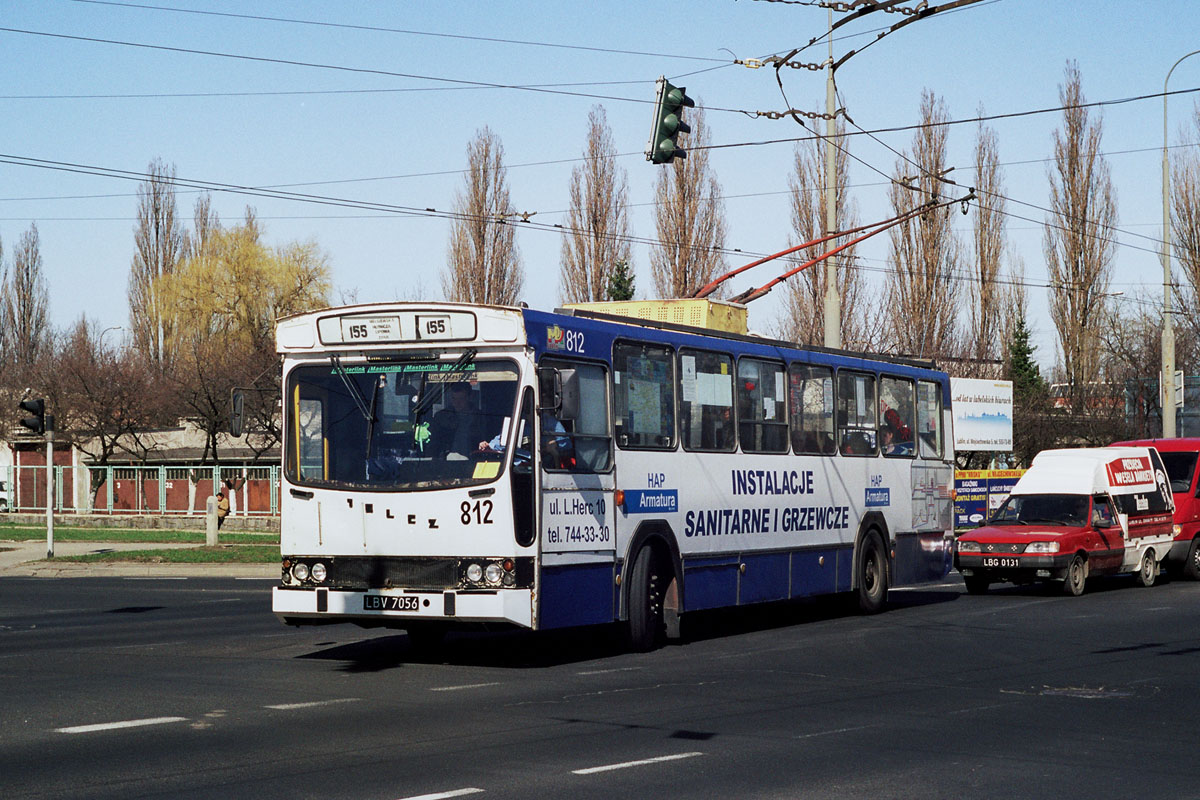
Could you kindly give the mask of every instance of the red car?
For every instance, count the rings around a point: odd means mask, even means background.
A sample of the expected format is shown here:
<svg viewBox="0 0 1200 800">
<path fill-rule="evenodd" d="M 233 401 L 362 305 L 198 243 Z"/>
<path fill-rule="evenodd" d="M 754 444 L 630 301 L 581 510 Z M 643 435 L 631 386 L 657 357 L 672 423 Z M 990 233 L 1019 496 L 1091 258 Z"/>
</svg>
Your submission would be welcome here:
<svg viewBox="0 0 1200 800">
<path fill-rule="evenodd" d="M 1090 575 L 1135 572 L 1143 585 L 1153 585 L 1172 542 L 1172 498 L 1163 463 L 1152 447 L 1047 450 L 1039 454 L 1005 501 L 982 527 L 961 534 L 956 541 L 955 564 L 971 594 L 984 593 L 992 582 L 1062 581 L 1066 593 L 1080 595 Z"/>
<path fill-rule="evenodd" d="M 1167 557 L 1167 567 L 1191 579 L 1200 579 L 1200 470 L 1196 469 L 1200 448 L 1200 438 L 1175 438 L 1171 439 L 1150 439 L 1113 443 L 1113 447 L 1143 446 L 1157 448 L 1166 468 L 1174 497 L 1175 507 L 1174 517 L 1175 533 L 1174 542 Z"/>
</svg>

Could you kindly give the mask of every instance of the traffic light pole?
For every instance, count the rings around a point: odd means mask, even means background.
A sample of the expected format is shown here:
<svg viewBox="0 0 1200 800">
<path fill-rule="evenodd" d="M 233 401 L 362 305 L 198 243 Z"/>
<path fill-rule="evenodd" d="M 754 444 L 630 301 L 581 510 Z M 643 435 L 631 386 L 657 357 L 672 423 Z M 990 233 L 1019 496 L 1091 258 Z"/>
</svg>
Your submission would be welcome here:
<svg viewBox="0 0 1200 800">
<path fill-rule="evenodd" d="M 46 516 L 47 538 L 47 558 L 54 558 L 54 508 L 55 488 L 53 454 L 54 426 L 54 416 L 46 415 L 46 450 L 47 472 L 47 507 Z"/>
</svg>

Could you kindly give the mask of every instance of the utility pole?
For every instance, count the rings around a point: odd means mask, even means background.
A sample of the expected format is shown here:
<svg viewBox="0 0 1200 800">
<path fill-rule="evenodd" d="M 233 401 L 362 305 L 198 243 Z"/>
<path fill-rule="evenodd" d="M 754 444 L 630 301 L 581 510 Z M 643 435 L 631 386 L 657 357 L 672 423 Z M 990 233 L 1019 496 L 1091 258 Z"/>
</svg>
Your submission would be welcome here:
<svg viewBox="0 0 1200 800">
<path fill-rule="evenodd" d="M 1163 318 L 1161 378 L 1162 392 L 1163 438 L 1176 438 L 1175 378 L 1175 341 L 1173 327 L 1171 294 L 1173 285 L 1170 262 L 1171 242 L 1172 238 L 1169 209 L 1168 125 L 1167 120 L 1167 85 L 1174 70 L 1183 60 L 1200 52 L 1195 50 L 1183 56 L 1174 63 L 1164 78 L 1163 119 L 1162 190 L 1163 240 L 1162 259 L 1163 273 Z"/>
<path fill-rule="evenodd" d="M 835 145 L 836 127 L 835 119 L 836 95 L 834 80 L 833 37 L 833 12 L 832 7 L 829 11 L 829 50 L 826 99 L 825 174 L 825 185 L 824 190 L 826 235 L 837 231 L 836 198 L 836 149 Z M 825 287 L 823 313 L 824 329 L 824 346 L 832 348 L 842 347 L 841 336 L 840 313 L 841 300 L 839 292 L 837 262 L 832 256 L 824 265 L 825 277 Z"/>
<path fill-rule="evenodd" d="M 45 415 L 45 424 L 46 455 L 47 467 L 47 510 L 46 515 L 47 537 L 47 558 L 54 558 L 54 519 L 55 489 L 53 451 L 55 420 L 54 415 Z"/>
</svg>

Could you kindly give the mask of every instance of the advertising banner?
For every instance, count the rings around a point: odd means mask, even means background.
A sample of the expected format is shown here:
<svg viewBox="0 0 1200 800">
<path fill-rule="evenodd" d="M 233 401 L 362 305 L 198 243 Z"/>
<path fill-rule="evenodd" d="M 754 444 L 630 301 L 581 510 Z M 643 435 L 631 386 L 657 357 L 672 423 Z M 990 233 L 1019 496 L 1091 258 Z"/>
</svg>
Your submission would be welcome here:
<svg viewBox="0 0 1200 800">
<path fill-rule="evenodd" d="M 959 529 L 976 527 L 987 519 L 1011 492 L 1013 488 L 1025 470 L 956 470 L 955 475 L 955 483 L 956 493 L 954 506 L 955 528 Z"/>
<path fill-rule="evenodd" d="M 951 389 L 955 447 L 956 451 L 990 451 L 1011 452 L 1013 441 L 1013 402 L 1012 381 L 1005 381 L 959 378 L 951 377 Z"/>
</svg>

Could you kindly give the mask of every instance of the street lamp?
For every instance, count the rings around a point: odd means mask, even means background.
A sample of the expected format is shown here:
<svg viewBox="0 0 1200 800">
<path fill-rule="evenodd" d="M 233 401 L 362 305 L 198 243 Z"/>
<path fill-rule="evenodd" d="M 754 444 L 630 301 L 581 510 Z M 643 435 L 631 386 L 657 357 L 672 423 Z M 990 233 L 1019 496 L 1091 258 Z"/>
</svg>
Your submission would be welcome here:
<svg viewBox="0 0 1200 800">
<path fill-rule="evenodd" d="M 1169 205 L 1168 130 L 1167 112 L 1168 108 L 1167 85 L 1174 70 L 1183 60 L 1200 53 L 1199 49 L 1181 57 L 1172 66 L 1164 79 L 1163 104 L 1162 199 L 1163 225 L 1163 238 L 1162 261 L 1164 280 L 1162 351 L 1162 372 L 1161 376 L 1163 421 L 1163 438 L 1172 438 L 1176 436 L 1176 411 L 1174 403 L 1175 349 L 1171 304 L 1172 280 L 1170 262 L 1170 253 L 1172 240 Z"/>
</svg>

